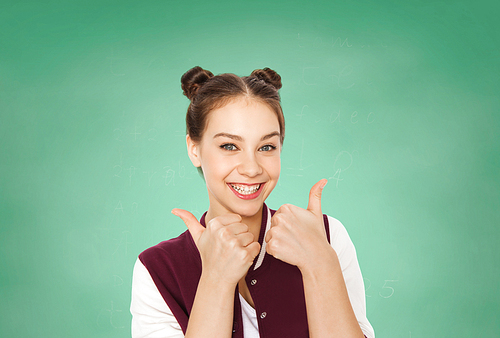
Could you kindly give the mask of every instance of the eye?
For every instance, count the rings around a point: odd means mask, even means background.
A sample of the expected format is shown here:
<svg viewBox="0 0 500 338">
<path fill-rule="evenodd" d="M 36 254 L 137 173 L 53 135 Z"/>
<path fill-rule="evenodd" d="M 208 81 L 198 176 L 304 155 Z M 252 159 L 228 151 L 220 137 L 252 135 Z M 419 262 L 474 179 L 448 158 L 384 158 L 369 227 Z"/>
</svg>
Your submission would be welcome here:
<svg viewBox="0 0 500 338">
<path fill-rule="evenodd" d="M 268 152 L 276 149 L 277 148 L 273 145 L 267 144 L 269 145 L 264 145 L 264 146 L 260 148 L 260 151 Z"/>
<path fill-rule="evenodd" d="M 234 144 L 228 143 L 226 144 L 224 144 L 219 147 L 223 149 L 223 150 L 232 151 L 236 151 L 237 149 L 237 148 Z"/>
</svg>

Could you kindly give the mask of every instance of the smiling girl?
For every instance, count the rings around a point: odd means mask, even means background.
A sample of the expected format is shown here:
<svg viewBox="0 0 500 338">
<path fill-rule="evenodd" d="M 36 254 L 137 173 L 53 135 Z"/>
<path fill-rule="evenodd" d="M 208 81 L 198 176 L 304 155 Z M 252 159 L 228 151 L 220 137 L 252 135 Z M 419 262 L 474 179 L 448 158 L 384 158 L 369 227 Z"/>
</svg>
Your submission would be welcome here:
<svg viewBox="0 0 500 338">
<path fill-rule="evenodd" d="M 171 212 L 183 220 L 189 230 L 178 237 L 149 248 L 140 254 L 134 268 L 131 309 L 133 337 L 337 337 L 374 337 L 373 329 L 366 317 L 364 286 L 354 247 L 343 225 L 337 220 L 321 213 L 321 193 L 327 181 L 322 179 L 311 188 L 307 209 L 285 204 L 276 211 L 269 209 L 264 202 L 276 185 L 280 174 L 280 157 L 284 136 L 284 119 L 278 91 L 281 87 L 281 77 L 275 72 L 267 68 L 256 70 L 247 78 L 225 73 L 217 76 L 199 67 L 194 67 L 183 75 L 181 82 L 184 93 L 191 101 L 187 114 L 187 148 L 190 161 L 201 171 L 206 183 L 209 200 L 208 210 L 199 221 L 187 210 L 175 209 Z"/>
</svg>

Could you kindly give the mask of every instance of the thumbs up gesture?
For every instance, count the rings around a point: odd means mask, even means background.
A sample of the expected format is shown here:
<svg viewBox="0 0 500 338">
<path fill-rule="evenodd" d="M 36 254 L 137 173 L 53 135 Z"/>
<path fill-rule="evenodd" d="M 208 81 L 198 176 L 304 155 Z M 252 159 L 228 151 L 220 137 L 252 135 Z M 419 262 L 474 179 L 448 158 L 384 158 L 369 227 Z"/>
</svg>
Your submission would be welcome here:
<svg viewBox="0 0 500 338">
<path fill-rule="evenodd" d="M 267 233 L 265 239 L 266 243 L 266 251 L 274 257 L 292 265 L 296 265 L 300 270 L 313 264 L 322 253 L 322 250 L 332 250 L 327 240 L 321 208 L 321 197 L 322 191 L 327 182 L 327 179 L 322 179 L 313 186 L 310 191 L 307 209 L 303 209 L 293 205 L 286 204 L 280 207 L 273 216 L 271 220 L 271 228 Z"/>
<path fill-rule="evenodd" d="M 248 226 L 241 222 L 241 216 L 234 214 L 228 214 L 216 217 L 211 220 L 206 224 L 206 228 L 199 223 L 195 216 L 188 211 L 180 209 L 173 209 L 172 213 L 182 219 L 186 225 L 200 253 L 202 264 L 202 273 L 217 280 L 224 281 L 236 285 L 240 279 L 244 276 L 252 264 L 254 259 L 258 254 L 260 250 L 260 244 L 254 240 L 253 234 L 248 231 Z"/>
</svg>

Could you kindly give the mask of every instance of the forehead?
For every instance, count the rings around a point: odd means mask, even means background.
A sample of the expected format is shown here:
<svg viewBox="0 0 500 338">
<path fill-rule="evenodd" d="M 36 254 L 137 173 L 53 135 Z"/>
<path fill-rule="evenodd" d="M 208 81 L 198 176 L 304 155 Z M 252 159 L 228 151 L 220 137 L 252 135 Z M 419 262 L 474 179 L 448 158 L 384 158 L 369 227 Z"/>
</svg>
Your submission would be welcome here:
<svg viewBox="0 0 500 338">
<path fill-rule="evenodd" d="M 224 132 L 242 136 L 249 134 L 267 135 L 271 132 L 280 131 L 279 122 L 275 112 L 266 104 L 256 100 L 244 98 L 238 98 L 221 107 L 211 111 L 208 117 L 205 134 L 209 137 L 221 132 Z"/>
</svg>

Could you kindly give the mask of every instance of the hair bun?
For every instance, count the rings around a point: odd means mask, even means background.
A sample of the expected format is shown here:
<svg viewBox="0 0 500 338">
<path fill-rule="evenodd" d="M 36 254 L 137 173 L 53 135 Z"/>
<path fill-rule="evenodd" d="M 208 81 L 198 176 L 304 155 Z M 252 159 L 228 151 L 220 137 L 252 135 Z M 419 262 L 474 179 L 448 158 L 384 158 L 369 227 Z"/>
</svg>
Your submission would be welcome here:
<svg viewBox="0 0 500 338">
<path fill-rule="evenodd" d="M 252 72 L 251 75 L 260 79 L 273 86 L 278 90 L 282 87 L 281 79 L 280 75 L 273 70 L 267 67 L 263 69 L 257 69 Z"/>
<path fill-rule="evenodd" d="M 213 73 L 198 66 L 196 66 L 187 71 L 181 78 L 181 85 L 183 92 L 183 94 L 187 97 L 192 101 L 197 94 L 200 87 L 211 78 L 214 76 Z"/>
</svg>

